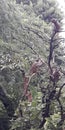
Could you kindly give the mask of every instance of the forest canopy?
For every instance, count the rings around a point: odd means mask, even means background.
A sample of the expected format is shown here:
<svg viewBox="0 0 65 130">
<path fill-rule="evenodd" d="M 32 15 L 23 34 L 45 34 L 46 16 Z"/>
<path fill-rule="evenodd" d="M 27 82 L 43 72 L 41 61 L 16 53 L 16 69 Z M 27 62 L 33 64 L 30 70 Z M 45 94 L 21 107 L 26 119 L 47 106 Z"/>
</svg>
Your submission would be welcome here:
<svg viewBox="0 0 65 130">
<path fill-rule="evenodd" d="M 65 79 L 65 59 L 64 46 L 62 46 L 62 43 L 64 43 L 64 38 L 60 36 L 60 34 L 63 30 L 62 29 L 62 23 L 63 15 L 60 8 L 59 9 L 58 4 L 56 0 L 4 0 L 0 0 L 0 129 L 3 130 L 35 130 L 39 129 L 50 130 L 64 130 L 65 124 Z"/>
</svg>

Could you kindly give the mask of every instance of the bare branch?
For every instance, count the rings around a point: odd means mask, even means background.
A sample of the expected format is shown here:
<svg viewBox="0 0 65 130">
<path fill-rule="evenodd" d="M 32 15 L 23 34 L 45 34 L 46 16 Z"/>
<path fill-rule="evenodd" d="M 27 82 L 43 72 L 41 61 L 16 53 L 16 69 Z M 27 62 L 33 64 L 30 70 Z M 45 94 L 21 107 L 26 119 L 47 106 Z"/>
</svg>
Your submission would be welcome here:
<svg viewBox="0 0 65 130">
<path fill-rule="evenodd" d="M 65 42 L 65 38 L 57 38 L 59 39 L 54 39 L 53 42 L 58 41 L 56 42 Z M 61 41 L 59 41 L 59 40 L 60 40 Z"/>
<path fill-rule="evenodd" d="M 50 41 L 50 45 L 49 54 L 48 65 L 51 71 L 51 64 L 50 64 L 52 59 L 53 51 L 53 43 L 54 37 L 56 33 L 54 31 L 53 33 Z"/>
<path fill-rule="evenodd" d="M 59 99 L 59 96 L 60 98 L 62 88 L 65 86 L 65 82 L 60 88 L 59 91 L 57 95 L 57 99 Z"/>
<path fill-rule="evenodd" d="M 39 35 L 37 36 L 43 40 L 43 41 L 48 42 L 49 39 L 50 41 L 50 39 L 47 35 L 46 33 L 46 36 L 44 37 L 38 33 L 42 33 L 42 34 L 44 33 L 39 31 L 32 29 L 34 28 L 25 27 L 25 30 L 28 29 L 28 31 L 32 31 L 34 34 Z M 47 40 L 46 38 L 47 36 Z M 45 41 L 44 39 L 45 38 Z"/>
</svg>

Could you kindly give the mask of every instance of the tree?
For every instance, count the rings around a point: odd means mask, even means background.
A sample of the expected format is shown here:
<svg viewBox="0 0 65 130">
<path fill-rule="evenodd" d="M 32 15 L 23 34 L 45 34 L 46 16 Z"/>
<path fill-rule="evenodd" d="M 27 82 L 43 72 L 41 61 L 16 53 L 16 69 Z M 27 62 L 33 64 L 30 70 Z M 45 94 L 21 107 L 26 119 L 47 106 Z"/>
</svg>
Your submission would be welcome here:
<svg viewBox="0 0 65 130">
<path fill-rule="evenodd" d="M 8 121 L 10 122 L 11 120 L 11 130 L 16 129 L 28 129 L 28 130 L 32 128 L 35 129 L 41 128 L 46 126 L 48 130 L 49 126 L 51 130 L 53 125 L 54 130 L 62 128 L 64 121 L 64 112 L 63 114 L 64 107 L 62 104 L 62 100 L 64 100 L 64 98 L 61 93 L 61 92 L 64 88 L 65 83 L 62 84 L 62 80 L 58 80 L 62 74 L 62 78 L 63 80 L 64 75 L 63 73 L 63 67 L 64 61 L 61 54 L 61 49 L 58 43 L 60 43 L 63 39 L 59 37 L 59 31 L 55 33 L 55 26 L 53 22 L 52 24 L 52 18 L 54 18 L 61 23 L 60 20 L 61 22 L 62 17 L 60 12 L 61 11 L 57 12 L 58 10 L 56 4 L 52 1 L 32 1 L 33 5 L 33 6 L 25 4 L 30 1 L 23 2 L 25 1 L 21 1 L 26 5 L 17 6 L 12 2 L 7 0 L 3 2 L 0 0 L 0 12 L 1 16 L 0 31 L 0 53 L 1 51 L 0 59 L 1 57 L 0 64 L 0 80 L 2 84 L 1 89 L 0 95 L 0 99 L 6 110 L 9 116 Z M 6 128 L 5 127 L 2 122 L 1 129 L 1 130 Z M 28 80 L 24 80 L 24 75 L 28 76 Z M 38 59 L 42 59 L 42 60 L 44 64 L 42 66 L 42 62 Z M 61 65 L 57 62 L 60 60 L 61 64 Z M 13 100 L 14 102 L 15 108 L 13 105 Z M 5 94 L 5 88 L 7 92 Z M 62 68 L 62 69 L 60 69 L 60 65 Z M 60 58 L 61 55 L 61 60 Z M 28 92 L 30 91 L 31 93 Z"/>
</svg>

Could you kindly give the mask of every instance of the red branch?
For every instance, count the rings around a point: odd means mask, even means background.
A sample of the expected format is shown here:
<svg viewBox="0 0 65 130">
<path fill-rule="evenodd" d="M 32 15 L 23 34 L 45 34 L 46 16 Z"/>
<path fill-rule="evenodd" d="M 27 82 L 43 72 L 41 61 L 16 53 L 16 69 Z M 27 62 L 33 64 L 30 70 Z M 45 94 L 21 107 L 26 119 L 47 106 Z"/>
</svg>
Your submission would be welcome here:
<svg viewBox="0 0 65 130">
<path fill-rule="evenodd" d="M 24 75 L 24 94 L 23 95 L 28 98 L 28 101 L 32 101 L 32 97 L 31 92 L 28 91 L 28 87 L 31 79 L 36 73 L 37 75 L 38 70 L 39 72 L 40 66 L 41 68 L 43 64 L 45 64 L 44 60 L 43 62 L 42 59 L 38 58 L 37 60 L 33 62 L 29 71 L 29 73 L 26 77 L 26 75 Z"/>
</svg>

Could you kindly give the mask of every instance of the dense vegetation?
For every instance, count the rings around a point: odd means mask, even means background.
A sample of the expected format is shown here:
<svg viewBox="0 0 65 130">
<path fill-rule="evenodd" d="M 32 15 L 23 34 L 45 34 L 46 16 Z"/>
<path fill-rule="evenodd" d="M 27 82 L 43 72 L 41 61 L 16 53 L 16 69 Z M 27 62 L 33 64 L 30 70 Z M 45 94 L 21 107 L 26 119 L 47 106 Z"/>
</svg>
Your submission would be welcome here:
<svg viewBox="0 0 65 130">
<path fill-rule="evenodd" d="M 62 18 L 63 18 L 61 10 L 58 7 L 58 3 L 54 0 L 4 0 L 0 0 L 0 130 L 35 130 L 39 129 L 50 130 L 63 130 L 65 126 L 65 87 L 65 80 L 64 82 L 65 74 L 65 59 L 64 48 L 62 44 L 65 40 L 59 35 L 62 30 Z M 56 27 L 54 20 L 58 21 L 60 25 L 59 24 L 60 28 L 58 26 Z M 28 90 L 31 93 L 30 97 L 29 98 L 27 94 Z M 24 82 L 25 75 L 28 80 Z M 32 68 L 34 67 L 35 69 Z"/>
</svg>

